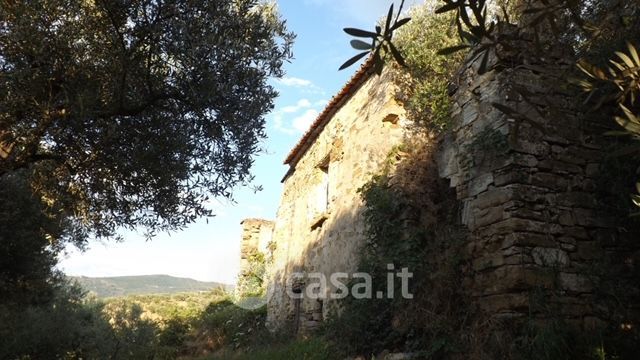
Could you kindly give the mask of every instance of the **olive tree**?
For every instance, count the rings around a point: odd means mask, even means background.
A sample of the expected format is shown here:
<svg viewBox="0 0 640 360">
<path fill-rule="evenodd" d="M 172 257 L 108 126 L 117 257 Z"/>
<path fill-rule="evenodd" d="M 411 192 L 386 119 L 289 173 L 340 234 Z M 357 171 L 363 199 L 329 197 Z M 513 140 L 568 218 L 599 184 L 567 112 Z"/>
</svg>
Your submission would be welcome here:
<svg viewBox="0 0 640 360">
<path fill-rule="evenodd" d="M 283 76 L 283 63 L 291 57 L 293 36 L 279 17 L 274 5 L 252 0 L 206 1 L 182 0 L 105 0 L 85 1 L 67 0 L 1 1 L 0 5 L 0 176 L 6 176 L 21 169 L 29 170 L 32 191 L 53 209 L 64 212 L 80 227 L 99 237 L 112 237 L 118 227 L 144 227 L 150 235 L 158 231 L 179 229 L 201 216 L 211 214 L 205 205 L 210 196 L 231 198 L 233 186 L 246 184 L 251 180 L 250 167 L 264 135 L 264 116 L 272 109 L 276 91 L 268 82 L 269 78 Z"/>
</svg>

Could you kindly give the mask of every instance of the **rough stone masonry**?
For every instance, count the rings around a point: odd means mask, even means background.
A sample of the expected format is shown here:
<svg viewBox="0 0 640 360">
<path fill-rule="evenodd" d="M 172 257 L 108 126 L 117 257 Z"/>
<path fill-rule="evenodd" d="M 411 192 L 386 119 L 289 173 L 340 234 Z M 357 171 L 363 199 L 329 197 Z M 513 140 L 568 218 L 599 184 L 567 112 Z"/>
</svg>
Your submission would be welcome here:
<svg viewBox="0 0 640 360">
<path fill-rule="evenodd" d="M 638 284 L 629 276 L 637 266 L 640 235 L 637 228 L 630 228 L 628 214 L 615 208 L 608 190 L 600 185 L 608 176 L 604 167 L 608 161 L 606 148 L 611 139 L 603 134 L 609 129 L 602 116 L 586 116 L 575 91 L 558 85 L 558 75 L 566 73 L 573 65 L 559 49 L 543 54 L 539 64 L 532 63 L 531 44 L 523 40 L 513 53 L 494 54 L 489 65 L 493 70 L 481 75 L 477 74 L 478 60 L 469 61 L 456 78 L 452 117 L 454 128 L 443 138 L 439 155 L 439 172 L 455 189 L 463 210 L 461 216 L 471 235 L 467 242 L 466 257 L 472 265 L 463 287 L 482 310 L 492 316 L 507 318 L 530 316 L 534 307 L 532 293 L 539 291 L 546 295 L 542 301 L 557 308 L 560 317 L 575 325 L 590 328 L 610 321 L 638 323 Z M 614 287 L 621 288 L 627 301 L 617 304 L 606 302 Z M 488 132 L 504 139 L 483 144 L 476 144 Z M 535 65 L 543 65 L 548 71 L 540 74 Z M 525 56 L 529 63 L 521 62 Z"/>
</svg>

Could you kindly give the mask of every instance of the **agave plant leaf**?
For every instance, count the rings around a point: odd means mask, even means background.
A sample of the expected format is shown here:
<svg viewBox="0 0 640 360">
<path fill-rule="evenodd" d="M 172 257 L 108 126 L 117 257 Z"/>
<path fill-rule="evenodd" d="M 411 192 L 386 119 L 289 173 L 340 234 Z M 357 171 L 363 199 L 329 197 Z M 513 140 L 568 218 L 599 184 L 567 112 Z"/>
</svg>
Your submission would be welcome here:
<svg viewBox="0 0 640 360">
<path fill-rule="evenodd" d="M 632 111 L 622 104 L 620 104 L 620 106 L 625 114 L 630 120 L 631 121 L 639 125 L 640 125 L 640 119 L 632 113 Z"/>
<path fill-rule="evenodd" d="M 486 36 L 488 35 L 483 27 L 479 26 L 473 26 L 469 27 L 469 29 L 474 36 L 479 39 L 481 39 Z"/>
<path fill-rule="evenodd" d="M 635 154 L 640 154 L 640 144 L 633 144 L 635 145 L 626 146 L 620 149 L 613 151 L 610 155 L 610 156 L 617 157 L 621 157 L 630 155 Z M 624 133 L 625 135 L 629 135 L 629 133 L 625 132 Z"/>
<path fill-rule="evenodd" d="M 640 57 L 636 49 L 631 43 L 627 43 L 627 46 L 629 50 L 630 55 L 631 55 L 635 62 L 639 67 L 640 65 Z"/>
<path fill-rule="evenodd" d="M 364 42 L 364 41 L 356 39 L 350 41 L 350 43 L 353 48 L 357 50 L 370 50 L 373 48 L 373 44 Z"/>
<path fill-rule="evenodd" d="M 486 19 L 488 19 L 487 14 L 488 11 L 488 7 L 484 6 L 482 12 L 482 13 L 481 17 L 483 26 L 485 23 Z M 492 22 L 491 24 L 493 25 L 494 23 Z M 491 32 L 490 30 L 489 32 Z"/>
<path fill-rule="evenodd" d="M 371 51 L 366 51 L 359 54 L 358 54 L 345 62 L 339 69 L 340 70 L 342 70 L 352 65 L 359 60 L 369 53 Z"/>
<path fill-rule="evenodd" d="M 466 31 L 465 31 L 459 18 L 456 19 L 456 24 L 458 32 L 459 35 L 462 40 L 467 42 L 471 44 L 476 44 L 480 42 L 480 38 L 479 38 L 472 34 Z"/>
<path fill-rule="evenodd" d="M 404 18 L 396 22 L 391 28 L 392 32 L 393 31 L 397 29 L 403 25 L 407 23 L 412 19 L 408 17 L 406 18 Z"/>
<path fill-rule="evenodd" d="M 619 117 L 620 116 L 615 117 L 616 122 L 621 126 L 634 135 L 640 135 L 640 119 L 636 116 L 626 107 L 621 103 L 620 106 L 625 114 L 627 118 Z"/>
<path fill-rule="evenodd" d="M 481 9 L 486 10 L 486 0 L 479 0 L 478 3 L 478 8 Z"/>
<path fill-rule="evenodd" d="M 458 45 L 445 48 L 441 49 L 436 53 L 439 55 L 449 55 L 465 49 L 467 49 L 471 47 L 472 46 L 464 44 L 462 45 Z"/>
<path fill-rule="evenodd" d="M 359 40 L 351 40 L 351 46 L 358 50 L 367 50 L 367 53 L 374 50 L 375 72 L 381 74 L 381 67 L 385 65 L 380 56 L 380 50 L 384 50 L 385 57 L 389 52 L 401 66 L 406 66 L 405 60 L 395 46 L 391 41 L 394 31 L 405 24 L 409 22 L 412 18 L 404 18 L 399 20 L 404 2 L 404 0 L 402 0 L 394 21 L 394 6 L 393 2 L 389 8 L 384 29 L 378 25 L 375 28 L 376 33 L 355 28 L 345 28 L 344 30 L 347 34 L 358 37 L 364 37 L 373 39 L 371 43 Z M 343 64 L 339 69 L 341 70 L 350 66 L 363 57 L 365 53 L 354 56 Z"/>
<path fill-rule="evenodd" d="M 486 73 L 488 69 L 487 69 L 490 52 L 488 48 L 483 51 L 482 59 L 478 69 L 478 74 L 480 74 L 481 75 Z"/>
<path fill-rule="evenodd" d="M 506 5 L 507 4 L 500 4 L 499 6 L 502 13 L 503 14 L 504 22 L 508 24 L 512 22 L 511 21 L 508 9 Z M 498 22 L 500 22 L 501 19 L 498 18 Z"/>
<path fill-rule="evenodd" d="M 483 12 L 484 4 L 483 0 L 481 0 L 477 2 L 473 1 L 469 3 L 469 7 L 470 7 L 474 16 L 479 23 L 484 23 L 484 21 L 480 21 L 486 18 L 484 17 L 483 16 Z"/>
<path fill-rule="evenodd" d="M 590 77 L 596 79 L 600 80 L 604 80 L 607 79 L 605 72 L 587 62 L 586 60 L 582 59 L 577 62 L 577 64 L 578 68 Z"/>
<path fill-rule="evenodd" d="M 384 32 L 384 37 L 387 38 L 389 37 L 390 39 L 391 32 L 391 28 L 390 30 L 391 24 L 391 20 L 392 22 L 394 4 L 392 3 L 390 6 L 386 20 L 386 22 Z"/>
<path fill-rule="evenodd" d="M 636 67 L 636 65 L 631 58 L 624 53 L 622 52 L 615 52 L 615 53 L 624 63 L 626 65 L 630 68 L 632 68 Z M 638 64 L 639 66 L 640 64 L 640 63 Z"/>
<path fill-rule="evenodd" d="M 373 54 L 374 67 L 374 71 L 378 76 L 381 75 L 383 69 L 384 63 L 384 62 L 380 54 L 381 47 L 377 47 Z"/>
<path fill-rule="evenodd" d="M 435 10 L 435 14 L 439 14 L 447 12 L 463 7 L 463 5 L 462 1 L 458 1 L 444 0 L 448 3 Z"/>
<path fill-rule="evenodd" d="M 362 37 L 375 38 L 379 35 L 378 34 L 368 31 L 355 28 L 344 28 L 343 31 L 350 35 L 357 37 Z"/>
<path fill-rule="evenodd" d="M 462 20 L 463 23 L 469 28 L 473 27 L 474 26 L 471 21 L 464 6 L 460 6 L 462 7 L 458 10 L 458 19 Z"/>
<path fill-rule="evenodd" d="M 624 71 L 626 68 L 623 64 L 613 60 L 610 60 L 610 62 L 616 69 L 620 71 Z M 612 76 L 614 76 L 615 78 L 616 73 L 614 72 L 616 71 L 612 72 Z"/>
<path fill-rule="evenodd" d="M 606 136 L 628 136 L 632 135 L 627 131 L 619 130 L 614 130 L 610 131 L 607 131 L 603 134 Z"/>
<path fill-rule="evenodd" d="M 406 67 L 406 64 L 404 59 L 393 43 L 389 42 L 388 41 L 389 48 L 393 56 L 397 63 L 404 67 Z"/>
</svg>

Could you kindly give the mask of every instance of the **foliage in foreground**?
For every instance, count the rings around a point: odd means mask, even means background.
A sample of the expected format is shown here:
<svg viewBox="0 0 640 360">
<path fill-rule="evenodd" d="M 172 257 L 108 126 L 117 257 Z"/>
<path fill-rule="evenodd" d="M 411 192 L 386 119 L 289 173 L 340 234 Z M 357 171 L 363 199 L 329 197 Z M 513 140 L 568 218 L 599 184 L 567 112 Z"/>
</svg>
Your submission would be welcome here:
<svg viewBox="0 0 640 360">
<path fill-rule="evenodd" d="M 237 360 L 279 360 L 288 359 L 311 360 L 331 360 L 336 359 L 336 354 L 334 349 L 332 349 L 331 345 L 321 338 L 317 337 L 305 340 L 295 340 L 287 343 L 270 345 L 267 347 L 257 349 L 240 355 L 227 357 L 230 359 Z"/>
<path fill-rule="evenodd" d="M 70 235 L 65 222 L 66 218 L 55 213 L 49 215 L 50 208 L 44 202 L 31 194 L 26 172 L 18 172 L 8 176 L 0 177 L 0 300 L 5 303 L 22 304 L 36 304 L 49 301 L 52 295 L 49 281 L 58 277 L 54 269 L 57 255 L 62 248 L 63 240 L 59 242 L 58 239 L 67 239 Z"/>
<path fill-rule="evenodd" d="M 375 32 L 354 28 L 345 28 L 344 32 L 357 38 L 371 39 L 371 44 L 359 39 L 350 40 L 351 45 L 354 49 L 363 51 L 345 62 L 338 70 L 342 70 L 352 65 L 370 53 L 374 64 L 374 70 L 379 75 L 381 74 L 385 59 L 389 53 L 399 65 L 405 66 L 405 62 L 403 57 L 392 41 L 393 37 L 395 31 L 411 20 L 409 17 L 400 19 L 404 4 L 404 0 L 402 0 L 396 15 L 394 12 L 394 3 L 390 5 L 387 16 L 384 21 L 384 27 L 380 26 L 376 26 Z"/>
<path fill-rule="evenodd" d="M 76 285 L 60 280 L 52 290 L 54 297 L 46 303 L 29 305 L 0 303 L 0 359 L 82 358 L 139 359 L 146 358 L 171 359 L 209 354 L 213 356 L 230 356 L 277 344 L 284 344 L 266 331 L 264 326 L 265 310 L 248 311 L 235 306 L 229 295 L 218 290 L 204 293 L 187 293 L 167 295 L 142 295 L 100 300 L 84 297 L 84 291 Z"/>
</svg>

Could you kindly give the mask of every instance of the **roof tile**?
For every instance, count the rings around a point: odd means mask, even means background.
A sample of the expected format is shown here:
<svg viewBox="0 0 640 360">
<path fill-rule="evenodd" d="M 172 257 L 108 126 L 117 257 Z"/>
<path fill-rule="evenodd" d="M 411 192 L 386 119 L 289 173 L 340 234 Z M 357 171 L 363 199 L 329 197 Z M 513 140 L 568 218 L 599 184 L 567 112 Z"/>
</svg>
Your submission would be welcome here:
<svg viewBox="0 0 640 360">
<path fill-rule="evenodd" d="M 308 149 L 324 128 L 331 118 L 341 107 L 359 88 L 373 71 L 374 65 L 373 57 L 370 56 L 361 66 L 358 70 L 339 92 L 335 95 L 324 109 L 319 115 L 288 155 L 283 164 L 288 164 L 293 168 L 301 157 Z"/>
</svg>

